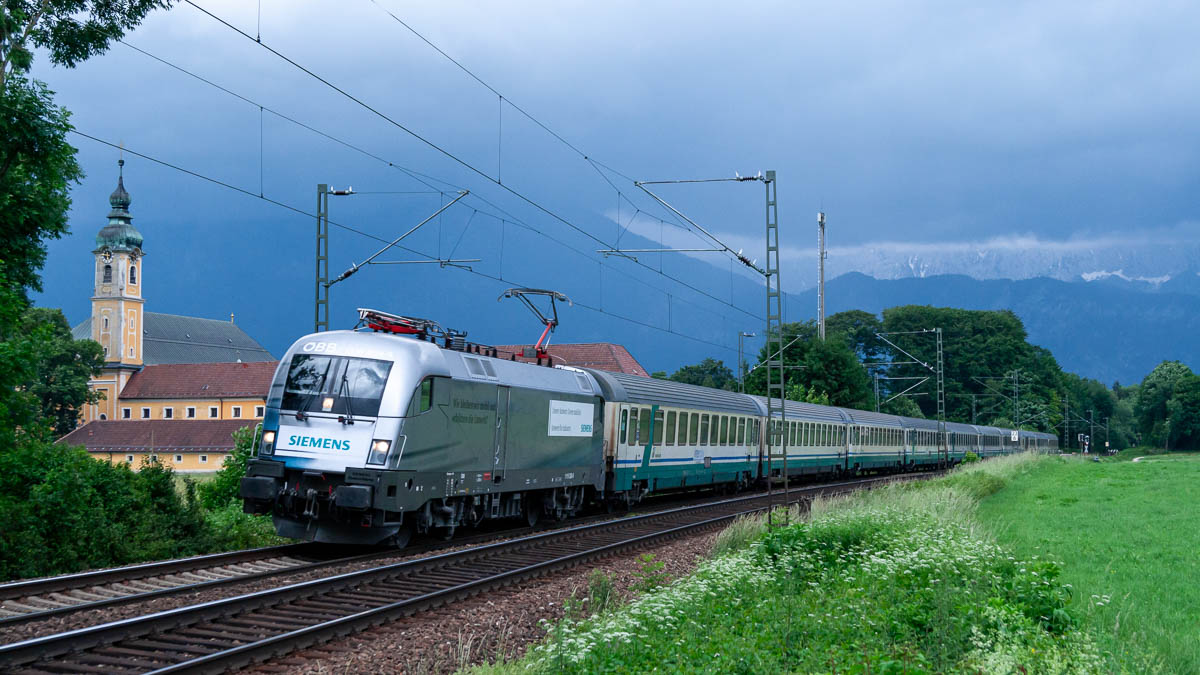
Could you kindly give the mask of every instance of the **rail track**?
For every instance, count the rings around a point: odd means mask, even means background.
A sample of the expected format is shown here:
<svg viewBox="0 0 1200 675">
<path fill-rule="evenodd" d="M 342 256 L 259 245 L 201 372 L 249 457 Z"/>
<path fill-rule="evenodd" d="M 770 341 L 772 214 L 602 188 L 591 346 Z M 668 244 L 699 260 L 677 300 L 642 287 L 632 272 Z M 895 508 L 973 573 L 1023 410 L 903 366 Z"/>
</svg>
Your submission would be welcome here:
<svg viewBox="0 0 1200 675">
<path fill-rule="evenodd" d="M 96 609 L 200 590 L 272 576 L 305 571 L 378 557 L 385 554 L 376 551 L 347 556 L 330 547 L 308 544 L 290 544 L 277 546 L 148 563 L 67 575 L 0 584 L 0 628 L 86 610 Z"/>
<path fill-rule="evenodd" d="M 489 542 L 500 537 L 517 537 L 564 526 L 560 523 L 547 523 L 532 527 L 505 527 L 449 541 L 428 542 L 404 549 L 359 547 L 358 552 L 347 555 L 345 548 L 311 543 L 291 544 L 147 563 L 37 579 L 23 580 L 0 584 L 0 628 L 83 612 L 207 590 L 277 576 L 294 574 L 349 564 L 360 564 L 383 558 L 413 557 L 445 549 Z M 574 523 L 597 522 L 614 516 L 603 514 L 574 519 Z M 676 505 L 708 502 L 710 497 L 675 501 Z M 643 505 L 638 511 L 651 511 L 663 508 L 661 503 Z"/>
<path fill-rule="evenodd" d="M 489 588 L 506 585 L 611 555 L 723 525 L 739 515 L 762 510 L 772 503 L 767 495 L 753 495 L 559 529 L 464 550 L 418 558 L 268 590 L 0 646 L 0 671 L 26 673 L 92 672 L 97 673 L 148 673 L 219 672 L 269 659 L 395 619 L 466 598 Z M 873 487 L 877 484 L 916 477 L 904 476 L 860 480 L 791 489 L 793 501 Z"/>
</svg>

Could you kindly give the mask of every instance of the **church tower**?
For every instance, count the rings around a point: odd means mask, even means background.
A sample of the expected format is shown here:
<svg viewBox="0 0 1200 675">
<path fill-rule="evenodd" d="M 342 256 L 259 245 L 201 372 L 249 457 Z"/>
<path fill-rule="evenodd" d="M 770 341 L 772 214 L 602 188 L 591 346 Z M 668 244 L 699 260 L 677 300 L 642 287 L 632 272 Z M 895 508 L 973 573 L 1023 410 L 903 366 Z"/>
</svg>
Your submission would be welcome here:
<svg viewBox="0 0 1200 675">
<path fill-rule="evenodd" d="M 103 347 L 105 356 L 104 373 L 93 381 L 93 388 L 104 392 L 104 399 L 85 415 L 85 422 L 94 419 L 116 419 L 118 396 L 131 375 L 143 366 L 143 325 L 144 301 L 142 291 L 143 274 L 143 235 L 132 225 L 129 210 L 131 199 L 123 184 L 123 159 L 118 162 L 119 168 L 118 185 L 109 198 L 111 209 L 108 215 L 108 223 L 96 236 L 94 283 L 91 319 L 92 338 Z"/>
</svg>

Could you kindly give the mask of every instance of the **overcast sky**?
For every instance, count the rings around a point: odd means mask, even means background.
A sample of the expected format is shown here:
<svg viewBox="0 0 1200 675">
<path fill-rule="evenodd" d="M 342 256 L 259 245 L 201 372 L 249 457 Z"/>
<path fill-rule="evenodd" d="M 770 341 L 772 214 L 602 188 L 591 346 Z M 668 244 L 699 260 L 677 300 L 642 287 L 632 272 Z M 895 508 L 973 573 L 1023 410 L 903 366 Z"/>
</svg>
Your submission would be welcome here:
<svg viewBox="0 0 1200 675">
<path fill-rule="evenodd" d="M 668 367 L 707 353 L 729 360 L 736 330 L 760 328 L 761 300 L 748 277 L 731 280 L 729 258 L 638 257 L 645 267 L 593 253 L 604 244 L 702 246 L 628 179 L 710 178 L 777 170 L 782 238 L 787 248 L 812 253 L 815 212 L 829 212 L 832 245 L 858 251 L 876 242 L 910 242 L 932 247 L 990 240 L 1058 242 L 1169 233 L 1197 219 L 1199 100 L 1196 3 L 914 2 L 841 3 L 443 2 L 262 0 L 256 1 L 197 0 L 197 4 L 251 35 L 250 40 L 187 4 L 151 16 L 126 42 L 253 101 L 240 100 L 123 44 L 69 71 L 38 60 L 34 73 L 50 84 L 80 131 L 312 213 L 317 182 L 354 187 L 360 195 L 333 199 L 332 219 L 380 237 L 394 238 L 440 206 L 443 194 L 367 194 L 468 188 L 473 194 L 407 242 L 427 255 L 481 258 L 475 269 L 505 282 L 429 266 L 373 267 L 335 288 L 335 325 L 351 324 L 354 307 L 369 303 L 466 327 L 483 342 L 531 341 L 538 332 L 519 307 L 493 301 L 508 284 L 557 288 L 588 306 L 565 316 L 560 340 L 627 342 L 641 348 L 646 365 Z M 126 153 L 126 177 L 136 224 L 145 236 L 147 309 L 225 319 L 234 312 L 249 332 L 277 354 L 312 326 L 313 219 Z M 93 237 L 103 223 L 115 177 L 117 150 L 76 136 L 86 180 L 74 190 L 73 235 L 51 245 L 42 304 L 63 307 L 73 323 L 88 315 Z M 660 194 L 720 236 L 761 259 L 763 191 L 760 183 L 664 186 Z M 376 240 L 334 229 L 333 274 L 379 248 Z M 386 121 L 263 48 L 254 37 L 392 119 Z M 383 11 L 391 11 L 509 100 L 501 100 Z M 787 287 L 811 286 L 812 266 L 798 264 L 784 276 Z M 598 164 L 594 164 L 520 114 L 525 110 Z M 338 139 L 323 138 L 269 111 L 275 111 Z M 462 161 L 437 151 L 396 125 L 403 125 Z M 419 182 L 387 162 L 431 176 Z"/>
</svg>

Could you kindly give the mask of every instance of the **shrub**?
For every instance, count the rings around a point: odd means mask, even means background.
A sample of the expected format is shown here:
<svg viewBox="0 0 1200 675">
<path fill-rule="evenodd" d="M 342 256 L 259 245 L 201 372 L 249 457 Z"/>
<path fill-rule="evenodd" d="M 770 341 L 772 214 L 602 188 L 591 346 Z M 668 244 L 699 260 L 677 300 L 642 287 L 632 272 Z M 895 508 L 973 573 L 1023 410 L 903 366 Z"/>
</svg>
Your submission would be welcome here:
<svg viewBox="0 0 1200 675">
<path fill-rule="evenodd" d="M 202 513 L 191 492 L 181 495 L 175 490 L 173 472 L 159 464 L 149 464 L 136 474 L 125 466 L 94 460 L 82 449 L 30 441 L 0 454 L 0 579 L 41 576 L 202 552 L 209 546 Z"/>
<path fill-rule="evenodd" d="M 600 569 L 593 569 L 588 578 L 588 596 L 589 610 L 596 614 L 602 614 L 616 605 L 617 599 L 612 578 Z"/>
<path fill-rule="evenodd" d="M 241 504 L 236 501 L 230 501 L 220 508 L 206 512 L 206 520 L 214 548 L 220 550 L 235 550 L 253 548 L 284 543 L 288 540 L 276 535 L 271 518 L 266 516 L 256 516 L 243 513 Z"/>
<path fill-rule="evenodd" d="M 638 561 L 639 569 L 633 574 L 636 580 L 631 586 L 631 590 L 637 593 L 645 593 L 653 591 L 661 587 L 670 581 L 670 576 L 662 572 L 665 567 L 665 563 L 658 561 L 654 553 L 646 553 L 639 556 Z"/>
<path fill-rule="evenodd" d="M 245 427 L 234 432 L 233 436 L 235 445 L 233 451 L 227 458 L 223 466 L 212 479 L 199 485 L 198 490 L 201 503 L 207 509 L 217 511 L 224 509 L 227 504 L 238 500 L 241 479 L 245 474 L 247 465 L 253 454 L 257 431 L 255 427 Z"/>
<path fill-rule="evenodd" d="M 975 463 L 980 461 L 979 455 L 972 451 L 967 451 L 964 456 L 962 463 L 965 464 Z"/>
</svg>

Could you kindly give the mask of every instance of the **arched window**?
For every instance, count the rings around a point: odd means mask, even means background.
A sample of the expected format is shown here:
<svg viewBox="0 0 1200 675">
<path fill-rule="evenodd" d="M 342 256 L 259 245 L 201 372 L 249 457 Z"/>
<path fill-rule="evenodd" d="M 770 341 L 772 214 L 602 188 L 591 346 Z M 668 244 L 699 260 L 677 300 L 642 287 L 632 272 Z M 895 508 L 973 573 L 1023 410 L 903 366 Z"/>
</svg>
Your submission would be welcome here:
<svg viewBox="0 0 1200 675">
<path fill-rule="evenodd" d="M 103 318 L 103 331 L 107 331 L 109 327 L 109 320 L 107 316 L 106 316 L 104 317 Z"/>
<path fill-rule="evenodd" d="M 137 269 L 136 265 L 131 265 L 129 272 L 129 284 L 137 284 Z"/>
<path fill-rule="evenodd" d="M 112 265 L 106 264 L 103 270 L 103 283 L 112 283 Z"/>
</svg>

